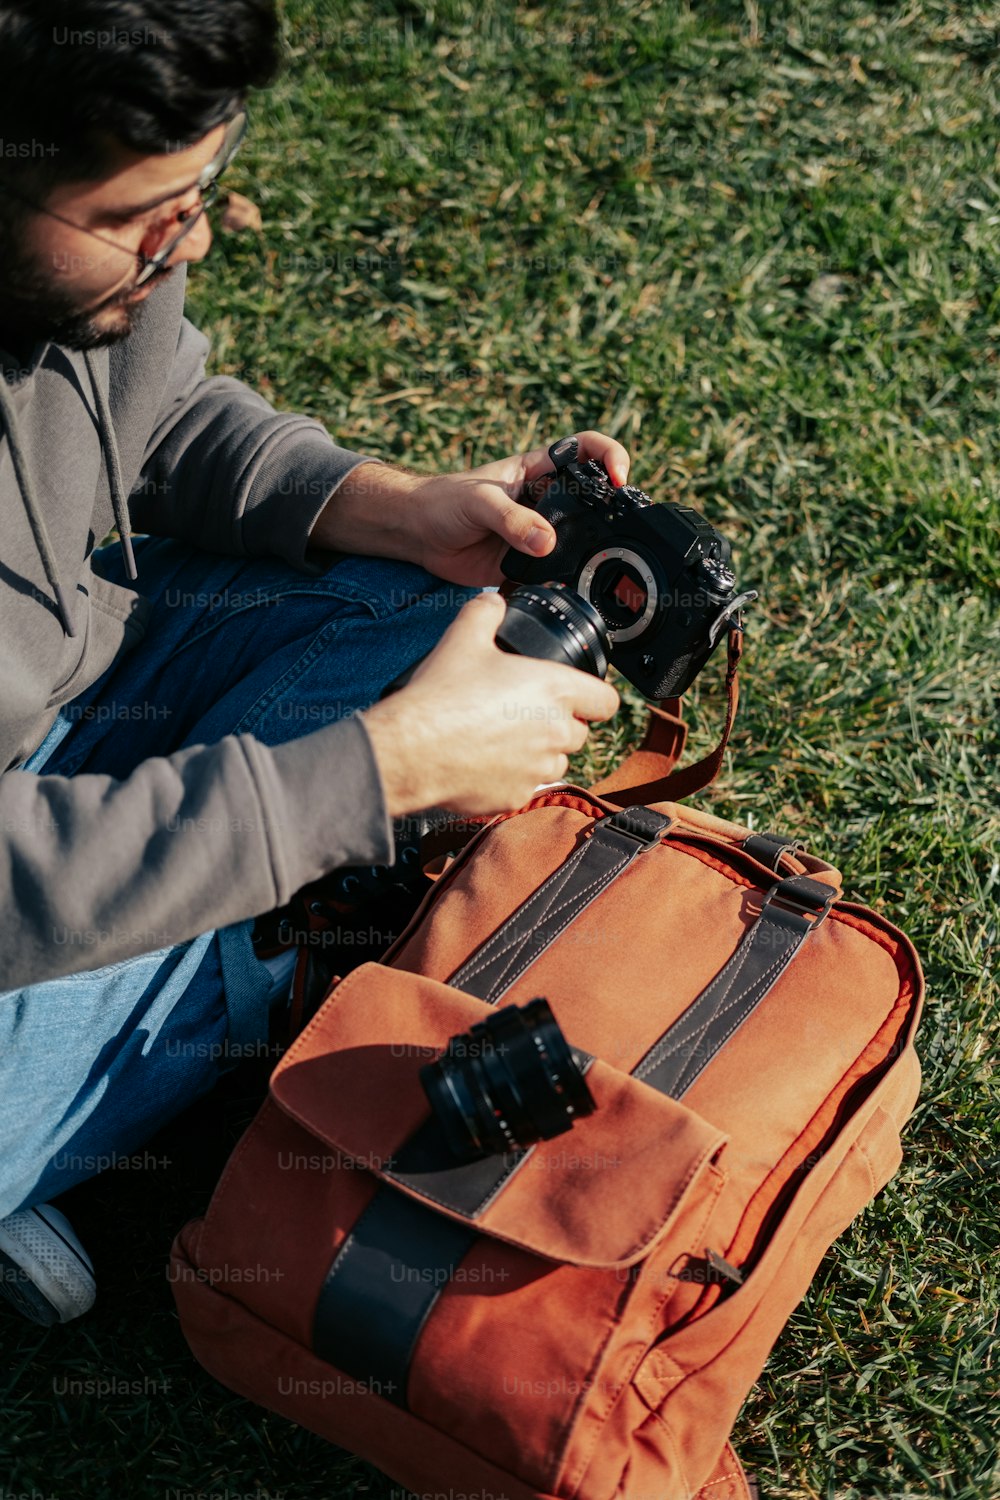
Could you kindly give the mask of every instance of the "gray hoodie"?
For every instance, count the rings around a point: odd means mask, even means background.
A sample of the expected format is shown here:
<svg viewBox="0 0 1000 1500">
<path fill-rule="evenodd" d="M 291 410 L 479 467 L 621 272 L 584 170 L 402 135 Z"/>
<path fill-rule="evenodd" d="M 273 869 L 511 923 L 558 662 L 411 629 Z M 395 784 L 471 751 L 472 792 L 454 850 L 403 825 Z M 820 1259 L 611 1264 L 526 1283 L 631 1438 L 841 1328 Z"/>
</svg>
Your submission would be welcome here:
<svg viewBox="0 0 1000 1500">
<path fill-rule="evenodd" d="M 84 355 L 51 344 L 37 345 L 24 360 L 0 353 L 0 991 L 99 966 L 176 943 L 282 905 L 298 888 L 340 864 L 391 862 L 392 829 L 371 744 L 361 718 L 351 717 L 273 749 L 244 734 L 145 761 L 124 781 L 93 773 L 64 777 L 20 771 L 59 712 L 143 636 L 151 610 L 140 592 L 107 582 L 91 571 L 91 551 L 117 524 L 126 558 L 131 554 L 129 517 L 139 531 L 178 538 L 194 547 L 235 556 L 277 556 L 302 573 L 316 574 L 334 558 L 306 560 L 307 535 L 333 490 L 365 456 L 336 446 L 318 422 L 275 412 L 265 400 L 234 379 L 204 376 L 207 341 L 183 316 L 184 275 L 179 271 L 150 297 L 136 332 L 114 348 Z"/>
</svg>

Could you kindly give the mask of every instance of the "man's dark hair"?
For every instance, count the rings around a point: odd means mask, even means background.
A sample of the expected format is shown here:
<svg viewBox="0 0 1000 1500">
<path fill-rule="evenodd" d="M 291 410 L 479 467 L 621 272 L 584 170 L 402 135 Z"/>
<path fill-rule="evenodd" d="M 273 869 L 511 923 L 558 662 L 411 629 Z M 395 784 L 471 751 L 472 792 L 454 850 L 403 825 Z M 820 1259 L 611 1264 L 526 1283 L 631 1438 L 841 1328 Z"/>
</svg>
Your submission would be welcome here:
<svg viewBox="0 0 1000 1500">
<path fill-rule="evenodd" d="M 280 50 L 274 0 L 0 0 L 0 177 L 21 192 L 39 198 L 60 182 L 100 178 L 113 140 L 143 154 L 161 154 L 191 146 L 234 113 L 249 90 L 269 83 L 278 69 Z"/>
</svg>

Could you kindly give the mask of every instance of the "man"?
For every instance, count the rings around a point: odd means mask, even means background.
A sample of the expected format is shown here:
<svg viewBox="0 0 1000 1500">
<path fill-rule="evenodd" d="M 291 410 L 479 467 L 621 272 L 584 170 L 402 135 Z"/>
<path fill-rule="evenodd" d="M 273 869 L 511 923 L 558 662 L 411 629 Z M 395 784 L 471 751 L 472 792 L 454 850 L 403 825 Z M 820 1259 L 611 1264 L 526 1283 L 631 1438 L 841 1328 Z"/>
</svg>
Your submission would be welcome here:
<svg viewBox="0 0 1000 1500">
<path fill-rule="evenodd" d="M 287 992 L 287 972 L 254 958 L 252 921 L 339 865 L 392 861 L 392 819 L 438 805 L 471 815 L 518 807 L 539 783 L 560 779 L 593 720 L 612 716 L 619 702 L 611 686 L 567 667 L 511 656 L 497 649 L 499 560 L 508 544 L 543 556 L 555 543 L 551 528 L 517 500 L 525 482 L 549 468 L 544 447 L 463 473 L 426 478 L 336 446 L 317 421 L 277 412 L 237 380 L 205 377 L 206 341 L 183 317 L 185 263 L 204 258 L 212 236 L 204 210 L 245 129 L 245 96 L 275 73 L 278 30 L 269 0 L 0 0 L 0 894 L 0 1292 L 23 1313 L 45 1324 L 79 1315 L 94 1300 L 92 1265 L 68 1223 L 47 1200 L 135 1147 L 216 1080 L 223 1043 L 266 1035 L 268 1007 Z M 583 432 L 580 447 L 624 483 L 629 458 L 611 438 Z M 383 702 L 381 687 L 424 655 L 409 685 Z M 116 527 L 121 543 L 98 545 Z"/>
</svg>

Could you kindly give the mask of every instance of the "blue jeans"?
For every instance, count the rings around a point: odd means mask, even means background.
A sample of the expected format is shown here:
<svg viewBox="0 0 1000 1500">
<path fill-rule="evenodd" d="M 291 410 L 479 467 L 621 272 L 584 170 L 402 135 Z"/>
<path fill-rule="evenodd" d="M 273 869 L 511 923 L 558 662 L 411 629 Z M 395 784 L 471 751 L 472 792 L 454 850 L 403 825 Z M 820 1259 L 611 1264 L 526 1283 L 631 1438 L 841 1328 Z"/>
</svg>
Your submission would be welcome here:
<svg viewBox="0 0 1000 1500">
<path fill-rule="evenodd" d="M 385 684 L 433 647 L 466 601 L 481 590 L 448 584 L 414 565 L 364 557 L 341 558 L 319 577 L 307 577 L 279 561 L 230 559 L 192 550 L 170 539 L 144 537 L 134 540 L 140 590 L 154 605 L 145 638 L 62 711 L 22 770 L 62 776 L 97 772 L 123 779 L 143 760 L 243 731 L 272 746 L 374 703 Z M 169 948 L 0 995 L 0 1216 L 51 1198 L 133 1151 L 266 1038 L 272 984 L 270 972 L 253 955 L 250 920 Z M 95 571 L 116 582 L 126 583 L 117 543 L 94 553 Z"/>
</svg>

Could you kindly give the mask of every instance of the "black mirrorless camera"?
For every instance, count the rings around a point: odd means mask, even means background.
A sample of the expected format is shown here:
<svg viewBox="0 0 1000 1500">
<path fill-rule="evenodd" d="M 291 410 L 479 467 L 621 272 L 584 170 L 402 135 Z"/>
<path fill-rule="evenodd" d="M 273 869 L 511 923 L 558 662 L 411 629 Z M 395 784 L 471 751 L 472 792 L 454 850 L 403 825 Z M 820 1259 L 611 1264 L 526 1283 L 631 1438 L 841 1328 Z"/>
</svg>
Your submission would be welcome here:
<svg viewBox="0 0 1000 1500">
<path fill-rule="evenodd" d="M 533 558 L 512 548 L 502 558 L 503 574 L 521 584 L 506 597 L 507 611 L 496 632 L 496 645 L 507 652 L 565 663 L 604 679 L 611 664 L 651 700 L 681 694 L 689 687 L 742 607 L 758 597 L 755 591 L 739 592 L 731 567 L 729 542 L 692 508 L 673 503 L 655 504 L 636 486 L 614 487 L 602 465 L 594 461 L 577 462 L 578 444 L 569 437 L 549 447 L 555 471 L 535 482 L 521 499 L 549 521 L 556 531 L 556 547 L 545 558 Z M 348 868 L 337 872 L 332 895 L 349 907 L 366 905 L 393 886 L 426 888 L 419 864 L 420 828 L 397 831 L 397 859 L 394 867 Z M 382 697 L 404 686 L 419 664 L 412 665 L 386 686 Z"/>
<path fill-rule="evenodd" d="M 596 638 L 613 666 L 650 699 L 679 695 L 689 687 L 740 609 L 758 596 L 755 592 L 740 592 L 730 565 L 730 543 L 692 508 L 671 502 L 655 504 L 634 485 L 614 486 L 602 465 L 592 460 L 577 462 L 577 440 L 567 437 L 548 449 L 555 471 L 536 482 L 522 499 L 550 522 L 557 533 L 555 549 L 540 559 L 510 548 L 500 564 L 506 577 L 526 585 L 555 585 L 564 598 L 567 590 L 579 595 L 577 629 Z M 543 618 L 547 610 L 569 608 L 541 590 L 529 604 L 529 590 L 516 590 L 508 606 L 521 597 L 523 612 Z M 588 668 L 603 676 L 600 661 Z"/>
</svg>

